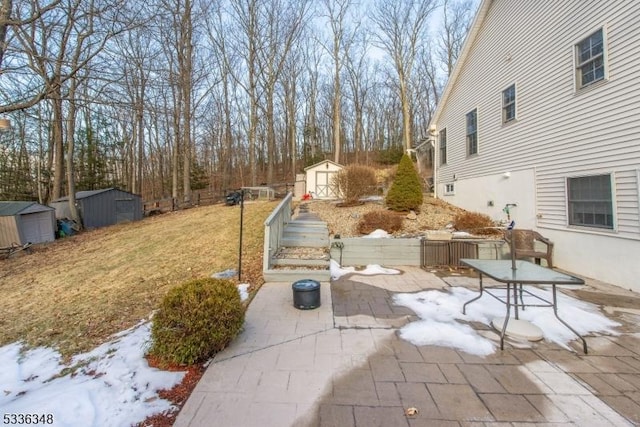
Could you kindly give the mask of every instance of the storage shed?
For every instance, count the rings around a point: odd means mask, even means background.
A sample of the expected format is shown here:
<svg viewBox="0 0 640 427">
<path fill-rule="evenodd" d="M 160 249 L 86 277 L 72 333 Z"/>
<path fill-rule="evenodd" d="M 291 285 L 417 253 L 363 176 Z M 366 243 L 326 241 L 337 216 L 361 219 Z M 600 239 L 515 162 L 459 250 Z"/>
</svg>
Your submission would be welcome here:
<svg viewBox="0 0 640 427">
<path fill-rule="evenodd" d="M 49 242 L 55 240 L 55 232 L 56 228 L 55 215 L 55 211 L 53 208 L 30 201 L 0 201 L 0 247 L 5 247 L 14 244 L 23 245 L 27 243 L 38 243 Z"/>
<path fill-rule="evenodd" d="M 306 193 L 312 193 L 313 198 L 322 199 L 337 199 L 338 197 L 332 182 L 333 178 L 339 171 L 343 169 L 343 166 L 329 160 L 325 160 L 308 167 L 304 169 L 306 177 Z"/>
<path fill-rule="evenodd" d="M 143 206 L 141 196 L 115 188 L 109 188 L 105 189 L 88 191 L 81 191 L 76 193 L 76 202 L 82 223 L 85 228 L 97 228 L 124 222 L 141 220 L 143 217 Z M 52 201 L 50 204 L 55 210 L 57 219 L 71 218 L 68 196 Z"/>
</svg>

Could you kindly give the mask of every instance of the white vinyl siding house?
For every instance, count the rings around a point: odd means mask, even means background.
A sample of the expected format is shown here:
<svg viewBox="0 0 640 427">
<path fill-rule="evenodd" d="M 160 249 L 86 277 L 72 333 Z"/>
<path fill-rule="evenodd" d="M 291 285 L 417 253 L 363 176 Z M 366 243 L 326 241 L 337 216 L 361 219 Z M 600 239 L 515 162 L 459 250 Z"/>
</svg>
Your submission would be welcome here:
<svg viewBox="0 0 640 427">
<path fill-rule="evenodd" d="M 437 195 L 454 204 L 473 211 L 486 213 L 496 220 L 507 220 L 503 208 L 508 204 L 516 204 L 509 212 L 519 228 L 534 228 L 556 242 L 554 260 L 559 267 L 579 274 L 640 291 L 640 264 L 632 261 L 640 252 L 640 82 L 637 73 L 640 68 L 640 2 L 632 0 L 590 1 L 575 0 L 527 2 L 500 0 L 483 0 L 461 53 L 431 123 L 438 131 L 447 128 L 447 163 L 436 162 L 435 190 Z M 477 154 L 469 156 L 467 113 L 478 111 L 477 129 L 479 148 Z M 504 92 L 513 87 L 514 119 L 505 121 L 509 98 Z M 455 192 L 447 190 L 455 180 Z"/>
</svg>

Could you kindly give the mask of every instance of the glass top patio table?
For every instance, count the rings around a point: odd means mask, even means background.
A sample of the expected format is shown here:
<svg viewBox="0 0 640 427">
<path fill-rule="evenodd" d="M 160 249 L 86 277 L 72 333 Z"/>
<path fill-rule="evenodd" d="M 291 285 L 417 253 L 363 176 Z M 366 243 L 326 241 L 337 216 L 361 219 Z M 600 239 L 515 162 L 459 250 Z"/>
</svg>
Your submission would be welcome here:
<svg viewBox="0 0 640 427">
<path fill-rule="evenodd" d="M 491 260 L 469 259 L 460 259 L 461 263 L 499 282 L 505 283 L 524 284 L 545 284 L 568 285 L 582 285 L 585 283 L 583 279 L 556 271 L 527 261 L 517 260 L 513 262 L 510 260 Z"/>
<path fill-rule="evenodd" d="M 583 279 L 526 261 L 518 260 L 486 260 L 461 258 L 460 263 L 478 271 L 480 292 L 478 296 L 464 303 L 462 311 L 465 315 L 467 305 L 480 299 L 485 292 L 502 302 L 506 305 L 506 311 L 500 336 L 500 348 L 504 350 L 504 340 L 512 306 L 515 311 L 515 318 L 518 319 L 518 307 L 523 309 L 527 306 L 552 307 L 556 318 L 582 340 L 584 354 L 588 352 L 586 340 L 580 334 L 558 315 L 556 285 L 585 285 Z M 522 285 L 546 285 L 551 287 L 553 300 L 549 301 L 524 289 Z M 483 275 L 487 276 L 504 285 L 498 286 L 488 286 L 486 290 L 483 281 Z M 506 289 L 506 296 L 497 296 L 490 289 Z M 527 303 L 523 298 L 524 293 L 536 299 L 536 303 Z"/>
</svg>

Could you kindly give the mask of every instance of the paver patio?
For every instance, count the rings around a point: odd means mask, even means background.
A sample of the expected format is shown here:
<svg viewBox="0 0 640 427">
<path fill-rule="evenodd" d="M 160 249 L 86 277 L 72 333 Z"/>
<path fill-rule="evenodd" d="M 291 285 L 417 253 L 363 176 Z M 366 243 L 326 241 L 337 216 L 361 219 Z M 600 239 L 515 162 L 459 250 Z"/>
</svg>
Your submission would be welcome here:
<svg viewBox="0 0 640 427">
<path fill-rule="evenodd" d="M 403 274 L 371 276 L 349 275 L 331 283 L 322 283 L 322 306 L 312 311 L 293 308 L 291 284 L 287 283 L 270 283 L 263 286 L 248 308 L 244 330 L 231 346 L 216 356 L 179 415 L 174 426 L 261 426 L 382 426 L 386 427 L 401 426 L 625 426 L 640 425 L 640 323 L 640 299 L 637 294 L 591 281 L 578 293 L 593 302 L 605 301 L 607 314 L 622 324 L 619 336 L 588 336 L 589 354 L 581 354 L 579 344 L 573 343 L 574 352 L 548 342 L 528 343 L 507 342 L 504 349 L 484 358 L 449 348 L 433 346 L 416 346 L 398 337 L 396 330 L 417 317 L 407 308 L 395 306 L 391 300 L 393 294 L 458 286 L 477 287 L 477 280 L 463 275 L 442 277 L 415 267 L 402 267 Z M 485 325 L 472 324 L 484 335 L 498 342 L 499 336 Z M 417 408 L 417 415 L 406 415 L 407 408 Z"/>
</svg>

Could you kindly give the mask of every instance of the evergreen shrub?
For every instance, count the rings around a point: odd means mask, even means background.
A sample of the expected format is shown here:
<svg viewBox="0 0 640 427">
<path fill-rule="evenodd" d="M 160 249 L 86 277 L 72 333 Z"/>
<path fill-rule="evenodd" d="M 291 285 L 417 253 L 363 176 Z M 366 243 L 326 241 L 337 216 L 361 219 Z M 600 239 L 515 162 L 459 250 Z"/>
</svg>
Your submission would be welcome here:
<svg viewBox="0 0 640 427">
<path fill-rule="evenodd" d="M 226 347 L 239 332 L 243 324 L 245 311 L 236 286 L 232 281 L 225 279 L 204 278 L 192 280 L 170 290 L 163 300 L 159 309 L 153 318 L 152 327 L 152 342 L 150 354 L 167 363 L 186 365 L 204 361 Z"/>
<path fill-rule="evenodd" d="M 405 153 L 401 159 L 395 176 L 386 197 L 385 202 L 387 207 L 394 211 L 406 212 L 412 210 L 419 210 L 423 202 L 423 191 L 420 179 L 416 170 L 410 157 Z"/>
</svg>

